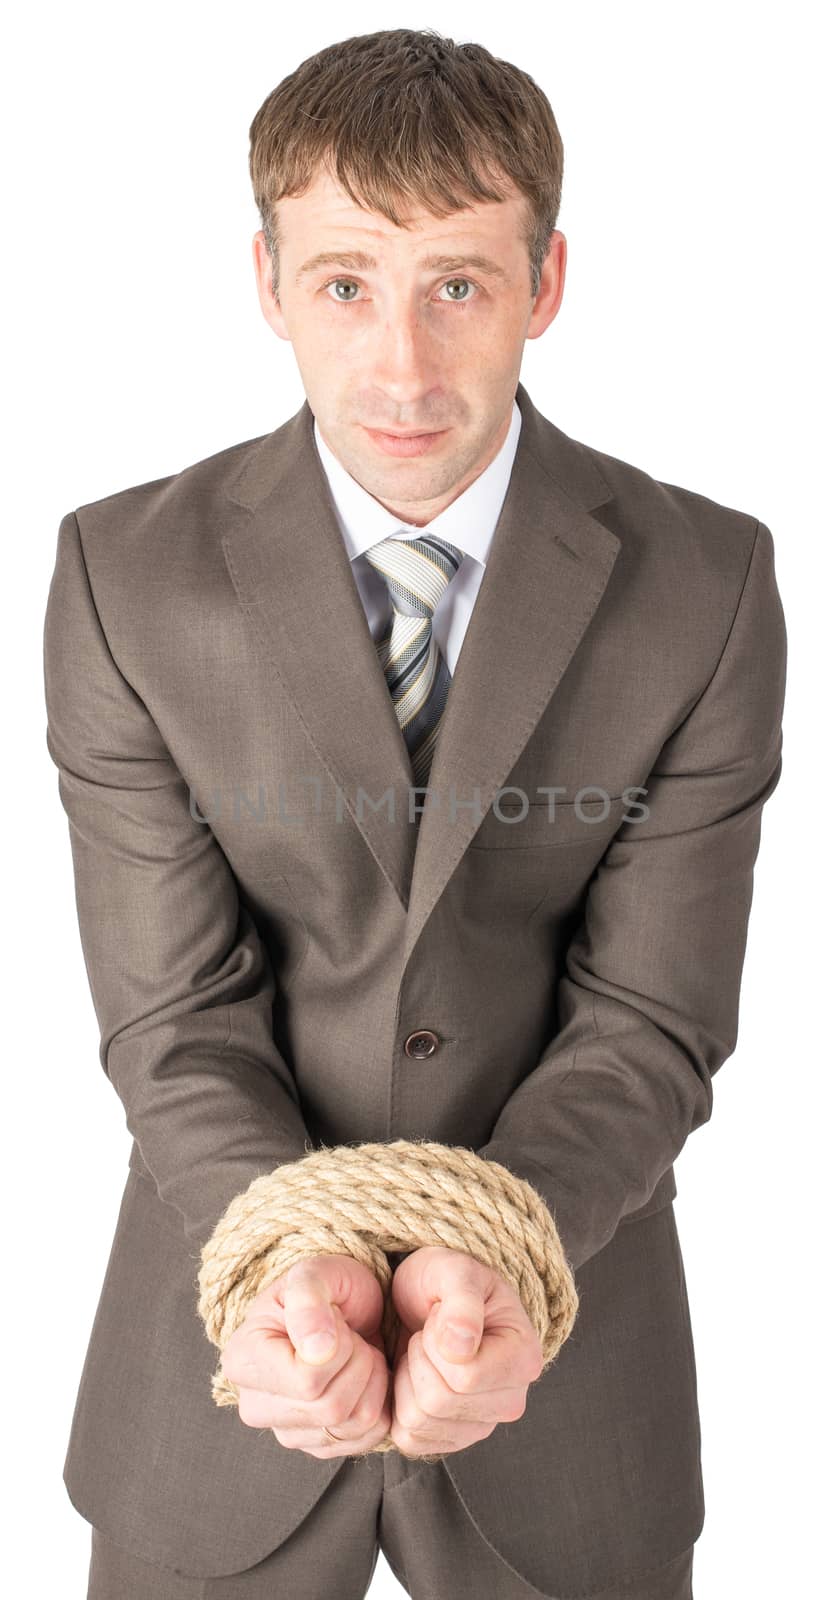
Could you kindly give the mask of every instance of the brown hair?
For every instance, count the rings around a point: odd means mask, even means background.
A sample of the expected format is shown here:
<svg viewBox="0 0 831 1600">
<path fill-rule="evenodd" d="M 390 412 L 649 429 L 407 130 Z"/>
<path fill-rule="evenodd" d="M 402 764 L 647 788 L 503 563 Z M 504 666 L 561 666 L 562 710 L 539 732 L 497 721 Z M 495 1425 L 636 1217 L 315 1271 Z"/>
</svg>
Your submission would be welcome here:
<svg viewBox="0 0 831 1600">
<path fill-rule="evenodd" d="M 538 293 L 541 272 L 560 208 L 564 150 L 549 100 L 529 75 L 474 43 L 458 43 L 431 30 L 394 29 L 351 37 L 328 46 L 306 60 L 271 92 L 250 123 L 249 173 L 273 266 L 272 290 L 279 300 L 279 198 L 304 194 L 322 163 L 355 203 L 385 215 L 394 225 L 404 226 L 398 201 L 413 200 L 434 215 L 446 216 L 467 205 L 508 198 L 505 174 L 528 199 L 523 236 L 530 255 L 532 299 Z"/>
</svg>

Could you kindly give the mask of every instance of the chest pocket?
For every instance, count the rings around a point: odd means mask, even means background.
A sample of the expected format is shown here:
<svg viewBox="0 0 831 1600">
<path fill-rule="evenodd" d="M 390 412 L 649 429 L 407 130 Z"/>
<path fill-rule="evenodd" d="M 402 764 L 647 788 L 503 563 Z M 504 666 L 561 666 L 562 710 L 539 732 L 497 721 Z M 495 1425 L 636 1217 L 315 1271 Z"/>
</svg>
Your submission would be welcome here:
<svg viewBox="0 0 831 1600">
<path fill-rule="evenodd" d="M 470 850 L 513 850 L 570 847 L 599 855 L 617 830 L 627 812 L 628 803 L 625 796 L 578 799 L 554 797 L 553 801 L 528 801 L 527 810 L 523 798 L 510 793 L 490 807 L 469 845 Z"/>
</svg>

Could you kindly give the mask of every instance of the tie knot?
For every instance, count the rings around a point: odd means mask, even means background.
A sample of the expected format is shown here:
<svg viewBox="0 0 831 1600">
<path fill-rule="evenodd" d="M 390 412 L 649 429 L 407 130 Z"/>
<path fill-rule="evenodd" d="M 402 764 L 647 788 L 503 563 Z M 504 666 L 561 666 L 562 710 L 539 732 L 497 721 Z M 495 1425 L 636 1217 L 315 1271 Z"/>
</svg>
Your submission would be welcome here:
<svg viewBox="0 0 831 1600">
<path fill-rule="evenodd" d="M 414 538 L 399 534 L 390 535 L 364 552 L 366 558 L 385 580 L 395 610 L 431 617 L 448 585 L 461 565 L 463 553 L 458 547 L 432 533 Z"/>
</svg>

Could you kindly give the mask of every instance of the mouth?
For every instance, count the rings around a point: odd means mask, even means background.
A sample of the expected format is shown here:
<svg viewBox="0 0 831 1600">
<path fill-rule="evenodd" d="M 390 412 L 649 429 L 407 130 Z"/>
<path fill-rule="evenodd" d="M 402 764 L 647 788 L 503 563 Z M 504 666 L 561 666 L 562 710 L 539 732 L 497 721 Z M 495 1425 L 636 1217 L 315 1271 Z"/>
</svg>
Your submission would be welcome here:
<svg viewBox="0 0 831 1600">
<path fill-rule="evenodd" d="M 377 447 L 389 454 L 407 456 L 420 455 L 433 446 L 435 442 L 444 437 L 449 430 L 397 432 L 372 429 L 367 427 L 364 430 Z"/>
</svg>

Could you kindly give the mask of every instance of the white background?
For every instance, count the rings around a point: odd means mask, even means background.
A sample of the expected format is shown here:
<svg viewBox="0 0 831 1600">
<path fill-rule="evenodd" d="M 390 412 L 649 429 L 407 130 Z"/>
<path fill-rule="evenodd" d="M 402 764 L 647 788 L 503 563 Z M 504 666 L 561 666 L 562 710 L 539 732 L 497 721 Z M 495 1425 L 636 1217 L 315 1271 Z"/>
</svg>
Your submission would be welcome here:
<svg viewBox="0 0 831 1600">
<path fill-rule="evenodd" d="M 75 1393 L 115 1223 L 130 1142 L 121 1107 L 97 1060 L 98 1035 L 78 936 L 67 826 L 46 746 L 41 657 L 43 616 L 61 516 L 75 506 L 178 469 L 287 420 L 304 400 L 291 349 L 267 328 L 256 297 L 250 242 L 259 224 L 247 178 L 248 123 L 270 90 L 307 55 L 344 35 L 392 26 L 428 26 L 478 41 L 532 73 L 551 100 L 566 147 L 562 227 L 570 244 L 564 306 L 544 337 L 527 345 L 521 377 L 536 405 L 571 436 L 764 520 L 772 529 L 789 639 L 783 779 L 765 811 L 735 1053 L 716 1077 L 714 1114 L 677 1159 L 677 1209 L 696 1339 L 707 1515 L 695 1558 L 695 1600 L 815 1594 L 827 1577 L 825 1416 L 828 1117 L 828 649 L 828 192 L 827 65 L 814 6 L 549 4 L 542 10 L 486 5 L 459 12 L 362 4 L 293 9 L 265 4 L 17 7 L 6 25 L 3 84 L 6 587 L 4 613 L 6 950 L 4 1363 L 6 1460 L 14 1462 L 3 1556 L 9 1593 L 85 1596 L 90 1528 L 68 1502 L 61 1475 Z M 402 1593 L 382 1558 L 371 1589 L 373 1600 Z"/>
</svg>

